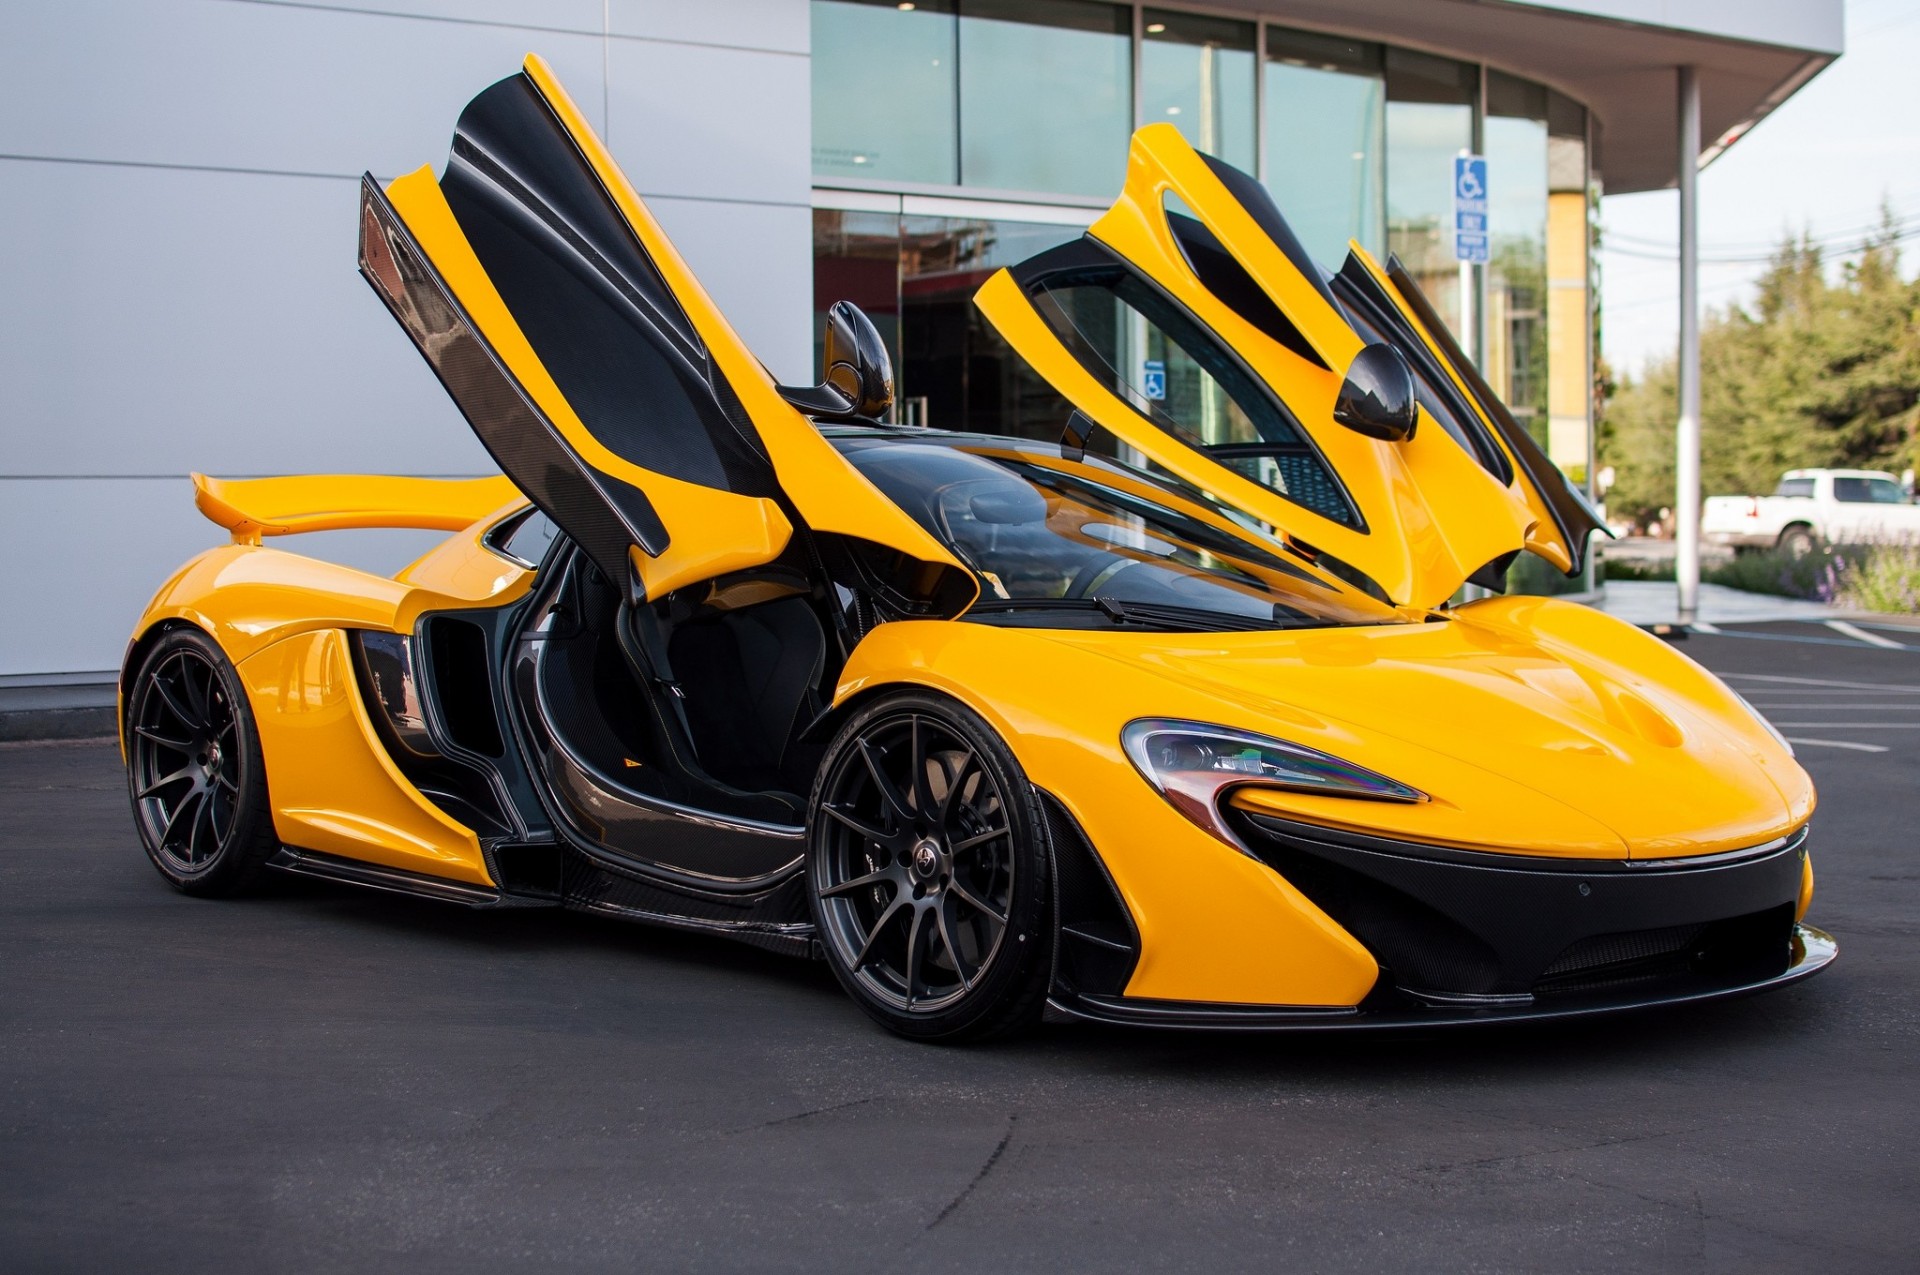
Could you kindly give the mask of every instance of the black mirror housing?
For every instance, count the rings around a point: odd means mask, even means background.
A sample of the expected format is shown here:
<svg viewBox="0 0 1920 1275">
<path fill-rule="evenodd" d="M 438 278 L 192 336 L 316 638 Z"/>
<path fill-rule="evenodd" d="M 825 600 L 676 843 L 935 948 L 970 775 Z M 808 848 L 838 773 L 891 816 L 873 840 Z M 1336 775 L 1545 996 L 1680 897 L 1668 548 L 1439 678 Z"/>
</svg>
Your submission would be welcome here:
<svg viewBox="0 0 1920 1275">
<path fill-rule="evenodd" d="M 893 403 L 893 383 L 890 356 L 878 329 L 858 307 L 845 300 L 835 302 L 826 314 L 820 383 L 812 388 L 779 386 L 783 399 L 817 419 L 878 422 Z"/>
<path fill-rule="evenodd" d="M 1391 442 L 1403 442 L 1413 437 L 1418 419 L 1417 395 L 1412 367 L 1399 349 L 1380 341 L 1367 346 L 1353 359 L 1332 412 L 1335 421 L 1365 436 Z"/>
</svg>

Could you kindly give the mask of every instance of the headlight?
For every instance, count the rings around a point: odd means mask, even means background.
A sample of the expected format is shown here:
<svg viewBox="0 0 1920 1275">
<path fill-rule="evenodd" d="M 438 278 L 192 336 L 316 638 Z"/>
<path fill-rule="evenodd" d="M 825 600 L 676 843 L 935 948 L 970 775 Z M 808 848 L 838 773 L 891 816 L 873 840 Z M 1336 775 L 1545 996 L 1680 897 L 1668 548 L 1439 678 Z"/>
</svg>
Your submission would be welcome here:
<svg viewBox="0 0 1920 1275">
<path fill-rule="evenodd" d="M 1182 720 L 1142 719 L 1131 723 L 1122 731 L 1122 745 L 1135 767 L 1178 811 L 1209 832 L 1234 845 L 1238 843 L 1221 821 L 1218 802 L 1227 789 L 1240 786 L 1268 787 L 1347 798 L 1412 803 L 1430 800 L 1425 793 L 1372 771 L 1311 748 L 1229 728 Z"/>
<path fill-rule="evenodd" d="M 1784 749 L 1791 756 L 1797 756 L 1792 744 L 1754 705 L 1738 692 L 1728 688 L 1749 712 Z"/>
</svg>

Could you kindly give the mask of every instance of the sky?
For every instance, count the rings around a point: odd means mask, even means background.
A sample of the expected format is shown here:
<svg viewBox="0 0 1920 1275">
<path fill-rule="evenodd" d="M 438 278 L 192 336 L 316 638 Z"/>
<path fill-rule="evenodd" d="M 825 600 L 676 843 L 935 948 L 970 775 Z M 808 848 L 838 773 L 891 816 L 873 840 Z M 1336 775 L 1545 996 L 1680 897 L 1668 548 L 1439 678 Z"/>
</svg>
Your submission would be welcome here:
<svg viewBox="0 0 1920 1275">
<path fill-rule="evenodd" d="M 1809 228 L 1816 239 L 1838 245 L 1828 260 L 1839 261 L 1878 220 L 1883 199 L 1910 228 L 1901 266 L 1910 278 L 1920 264 L 1920 99 L 1920 0 L 1846 0 L 1846 52 L 1700 173 L 1701 302 L 1704 310 L 1750 302 L 1767 254 L 1787 233 Z M 1602 338 L 1604 355 L 1616 372 L 1638 373 L 1651 360 L 1673 352 L 1677 333 L 1677 193 L 1671 190 L 1605 197 L 1602 202 Z"/>
</svg>

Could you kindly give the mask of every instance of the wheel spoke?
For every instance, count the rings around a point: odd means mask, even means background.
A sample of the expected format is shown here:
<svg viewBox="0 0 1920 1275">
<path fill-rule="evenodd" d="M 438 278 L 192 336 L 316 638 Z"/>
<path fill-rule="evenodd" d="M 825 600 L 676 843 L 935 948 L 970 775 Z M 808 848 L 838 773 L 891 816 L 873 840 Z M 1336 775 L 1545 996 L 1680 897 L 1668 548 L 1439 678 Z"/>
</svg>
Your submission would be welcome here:
<svg viewBox="0 0 1920 1275">
<path fill-rule="evenodd" d="M 213 802 L 211 794 L 203 791 L 195 814 L 188 828 L 187 837 L 188 863 L 193 863 L 199 860 L 200 833 L 203 826 L 212 832 L 212 812 Z M 218 848 L 217 839 L 209 852 L 209 858 Z"/>
<path fill-rule="evenodd" d="M 947 888 L 962 901 L 1003 928 L 1007 922 L 1007 915 L 981 900 L 956 879 L 949 882 Z"/>
<path fill-rule="evenodd" d="M 943 829 L 949 826 L 967 779 L 977 763 L 977 755 L 969 748 L 949 779 L 946 795 L 939 809 L 939 825 Z"/>
<path fill-rule="evenodd" d="M 856 972 L 862 970 L 873 953 L 877 939 L 898 912 L 911 901 L 908 892 L 902 891 L 897 893 L 871 929 L 853 963 L 852 970 Z"/>
<path fill-rule="evenodd" d="M 954 939 L 949 920 L 950 904 L 943 898 L 936 909 L 936 916 L 940 937 L 952 961 L 957 975 L 960 979 L 964 990 L 971 990 L 973 978 L 967 971 L 966 963 Z"/>
<path fill-rule="evenodd" d="M 1008 834 L 1010 828 L 1003 826 L 993 830 L 973 835 L 952 843 L 951 850 L 956 855 Z"/>
<path fill-rule="evenodd" d="M 911 825 L 913 817 L 898 786 L 886 773 L 869 741 L 863 738 L 859 741 L 860 751 L 875 784 L 888 808 L 901 825 Z"/>
<path fill-rule="evenodd" d="M 146 726 L 135 725 L 134 733 L 141 738 L 176 752 L 187 753 L 191 747 L 191 740 L 178 739 L 164 735 L 157 730 Z"/>
<path fill-rule="evenodd" d="M 161 698 L 165 706 L 180 724 L 192 730 L 205 725 L 204 718 L 195 715 L 176 689 L 168 684 L 164 675 L 165 669 L 155 671 L 149 682 Z"/>
<path fill-rule="evenodd" d="M 204 798 L 203 790 L 196 788 L 183 797 L 168 817 L 160 838 L 160 847 L 164 850 L 173 840 L 175 829 L 190 806 L 196 810 Z M 190 843 L 188 849 L 188 862 L 192 861 Z"/>
<path fill-rule="evenodd" d="M 196 767 L 188 765 L 160 778 L 153 780 L 138 791 L 137 797 L 141 799 L 147 798 L 160 789 L 182 780 L 191 778 Z"/>
<path fill-rule="evenodd" d="M 922 935 L 925 930 L 924 921 L 927 911 L 925 907 L 916 907 L 910 922 L 904 966 L 907 1005 L 910 1010 L 916 998 L 917 992 L 923 982 L 919 976 L 921 959 Z"/>
<path fill-rule="evenodd" d="M 240 793 L 237 782 L 228 775 L 226 765 L 222 766 L 215 774 L 214 778 L 218 783 L 236 796 Z"/>
<path fill-rule="evenodd" d="M 186 660 L 183 654 L 182 663 L 181 683 L 189 701 L 196 709 L 199 721 L 210 724 L 211 688 L 214 675 L 212 669 L 204 666 L 206 675 L 204 684 L 197 683 L 192 665 L 199 662 Z"/>
<path fill-rule="evenodd" d="M 890 845 L 897 839 L 896 835 L 870 825 L 836 806 L 823 803 L 821 807 L 823 813 L 864 838 L 882 845 Z"/>
<path fill-rule="evenodd" d="M 924 820 L 932 815 L 936 804 L 932 796 L 928 775 L 929 757 L 926 746 L 926 735 L 922 718 L 916 715 L 911 720 L 911 743 L 910 750 L 912 774 L 912 793 L 917 814 Z"/>
<path fill-rule="evenodd" d="M 898 869 L 889 866 L 820 890 L 820 897 L 833 897 L 856 892 L 864 888 L 884 883 L 891 883 L 899 888 Z"/>
</svg>

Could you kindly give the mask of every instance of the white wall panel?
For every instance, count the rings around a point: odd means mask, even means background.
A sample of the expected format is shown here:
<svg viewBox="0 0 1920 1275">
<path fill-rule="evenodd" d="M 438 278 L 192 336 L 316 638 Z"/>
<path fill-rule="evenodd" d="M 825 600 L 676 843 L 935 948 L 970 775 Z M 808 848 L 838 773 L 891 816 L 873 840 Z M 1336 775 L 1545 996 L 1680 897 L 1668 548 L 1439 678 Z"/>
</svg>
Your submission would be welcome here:
<svg viewBox="0 0 1920 1275">
<path fill-rule="evenodd" d="M 529 49 L 543 54 L 594 121 L 602 117 L 602 37 L 463 23 L 435 22 L 336 10 L 210 0 L 148 0 L 132 5 L 95 0 L 64 0 L 58 4 L 0 4 L 0 49 L 32 51 L 12 58 L 0 83 L 0 152 L 130 162 L 391 176 L 426 163 L 442 166 L 459 109 L 482 87 L 514 72 Z"/>
<path fill-rule="evenodd" d="M 804 54 L 810 49 L 810 6 L 807 0 L 677 0 L 608 0 L 609 28 L 613 34 L 665 40 L 687 41 L 747 48 L 772 49 Z"/>
<path fill-rule="evenodd" d="M 609 42 L 608 145 L 640 193 L 808 204 L 811 184 L 809 60 L 791 55 L 618 39 Z"/>
<path fill-rule="evenodd" d="M 0 609 L 0 675 L 90 672 L 117 668 L 133 626 L 150 599 L 177 567 L 202 550 L 228 542 L 226 533 L 200 515 L 193 505 L 192 487 L 186 479 L 66 480 L 0 478 L 0 540 L 23 551 L 27 577 L 12 603 Z M 441 538 L 437 533 L 410 531 L 326 533 L 289 539 L 287 548 L 382 574 L 394 573 Z"/>
<path fill-rule="evenodd" d="M 230 3 L 287 4 L 297 7 L 316 7 L 365 10 L 457 22 L 515 25 L 538 30 L 557 30 L 600 34 L 605 24 L 605 0 L 223 0 Z"/>
<path fill-rule="evenodd" d="M 346 180 L 0 161 L 0 295 L 24 301 L 0 307 L 0 378 L 7 443 L 0 473 L 41 475 L 180 475 L 194 470 L 227 474 L 370 470 L 433 474 L 490 472 L 492 464 L 404 333 L 356 271 L 358 184 Z"/>
<path fill-rule="evenodd" d="M 673 242 L 744 341 L 778 378 L 789 384 L 813 384 L 811 213 L 810 208 L 664 199 L 654 199 L 649 205 Z"/>
</svg>

